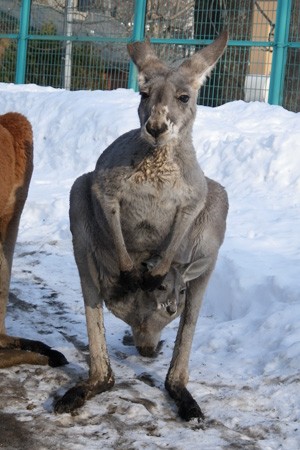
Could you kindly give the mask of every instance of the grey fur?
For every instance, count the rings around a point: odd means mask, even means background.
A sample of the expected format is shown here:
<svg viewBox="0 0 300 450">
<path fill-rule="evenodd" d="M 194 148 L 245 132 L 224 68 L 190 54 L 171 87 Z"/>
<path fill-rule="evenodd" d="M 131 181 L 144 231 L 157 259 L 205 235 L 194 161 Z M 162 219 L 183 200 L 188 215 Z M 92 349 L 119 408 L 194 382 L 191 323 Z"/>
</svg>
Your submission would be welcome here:
<svg viewBox="0 0 300 450">
<path fill-rule="evenodd" d="M 90 352 L 90 375 L 88 380 L 79 384 L 67 392 L 55 405 L 55 412 L 70 411 L 83 404 L 86 399 L 113 386 L 114 379 L 110 366 L 105 339 L 102 306 L 104 301 L 111 311 L 131 326 L 136 347 L 142 355 L 153 356 L 159 342 L 161 330 L 172 320 L 180 315 L 180 323 L 172 359 L 166 380 L 166 388 L 178 405 L 180 416 L 186 420 L 204 418 L 200 408 L 186 388 L 188 380 L 188 364 L 195 327 L 205 288 L 212 272 L 224 237 L 228 203 L 226 192 L 221 185 L 205 177 L 198 163 L 192 141 L 192 128 L 195 117 L 197 92 L 225 49 L 228 34 L 224 32 L 215 42 L 183 62 L 175 71 L 158 59 L 148 42 L 138 42 L 128 45 L 128 50 L 139 71 L 141 98 L 139 113 L 141 127 L 124 134 L 111 144 L 99 158 L 95 170 L 78 178 L 72 188 L 70 198 L 70 219 L 75 257 L 79 272 L 85 305 Z"/>
</svg>

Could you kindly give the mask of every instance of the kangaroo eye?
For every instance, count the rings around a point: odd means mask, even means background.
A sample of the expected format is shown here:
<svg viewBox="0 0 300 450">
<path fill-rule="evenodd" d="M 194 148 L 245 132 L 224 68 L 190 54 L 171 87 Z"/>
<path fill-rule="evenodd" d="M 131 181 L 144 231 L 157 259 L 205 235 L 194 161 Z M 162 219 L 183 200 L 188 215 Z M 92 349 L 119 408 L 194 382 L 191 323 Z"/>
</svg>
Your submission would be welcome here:
<svg viewBox="0 0 300 450">
<path fill-rule="evenodd" d="M 178 98 L 179 101 L 183 103 L 187 103 L 189 101 L 190 97 L 187 95 L 180 95 Z"/>
<path fill-rule="evenodd" d="M 142 99 L 144 100 L 149 98 L 149 94 L 147 92 L 143 91 L 141 91 L 140 94 Z"/>
<path fill-rule="evenodd" d="M 158 290 L 162 291 L 166 291 L 166 286 L 162 285 L 161 284 L 158 288 Z"/>
<path fill-rule="evenodd" d="M 182 295 L 185 293 L 186 289 L 186 287 L 185 287 L 181 289 L 180 290 L 179 292 L 181 296 Z"/>
</svg>

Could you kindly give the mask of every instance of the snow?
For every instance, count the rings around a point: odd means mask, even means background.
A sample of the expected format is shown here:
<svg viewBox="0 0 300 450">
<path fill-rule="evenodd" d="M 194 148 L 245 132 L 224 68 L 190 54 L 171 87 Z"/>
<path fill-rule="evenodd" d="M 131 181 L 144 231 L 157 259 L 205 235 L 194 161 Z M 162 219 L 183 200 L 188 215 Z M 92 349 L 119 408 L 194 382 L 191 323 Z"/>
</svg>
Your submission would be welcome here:
<svg viewBox="0 0 300 450">
<path fill-rule="evenodd" d="M 122 339 L 128 327 L 106 310 L 105 317 L 108 346 L 116 379 L 115 388 L 92 399 L 75 415 L 53 415 L 53 401 L 80 378 L 87 376 L 87 341 L 84 311 L 77 269 L 73 257 L 68 218 L 69 190 L 76 177 L 93 169 L 100 154 L 111 142 L 123 133 L 138 126 L 137 108 L 140 96 L 129 90 L 72 92 L 33 85 L 0 84 L 1 112 L 18 111 L 29 117 L 34 131 L 35 167 L 28 198 L 23 214 L 15 253 L 7 327 L 10 334 L 42 340 L 65 354 L 71 364 L 63 368 L 23 366 L 0 371 L 2 420 L 14 420 L 15 444 L 8 444 L 4 434 L 0 440 L 0 448 L 63 449 L 191 449 L 279 449 L 298 450 L 300 446 L 300 382 L 299 273 L 300 251 L 300 115 L 266 103 L 236 101 L 217 108 L 198 107 L 193 136 L 198 159 L 205 173 L 226 187 L 230 202 L 227 231 L 216 268 L 208 287 L 194 337 L 190 368 L 189 389 L 207 417 L 203 424 L 182 422 L 177 416 L 176 406 L 163 389 L 164 380 L 170 360 L 178 322 L 172 322 L 163 332 L 164 345 L 158 358 L 154 360 L 140 357 L 133 347 L 123 346 Z"/>
</svg>

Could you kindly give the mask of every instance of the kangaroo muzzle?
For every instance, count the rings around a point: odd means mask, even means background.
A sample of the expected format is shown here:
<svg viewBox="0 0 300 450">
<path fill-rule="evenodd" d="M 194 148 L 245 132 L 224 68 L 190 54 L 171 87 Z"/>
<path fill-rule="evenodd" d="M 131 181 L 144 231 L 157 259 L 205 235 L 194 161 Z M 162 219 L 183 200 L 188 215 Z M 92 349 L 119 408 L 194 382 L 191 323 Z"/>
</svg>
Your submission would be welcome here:
<svg viewBox="0 0 300 450">
<path fill-rule="evenodd" d="M 145 139 L 151 144 L 157 146 L 165 145 L 172 138 L 177 136 L 177 129 L 176 125 L 172 122 L 169 116 L 169 111 L 167 106 L 153 106 L 151 112 L 150 116 L 144 125 L 142 129 L 142 134 Z"/>
</svg>

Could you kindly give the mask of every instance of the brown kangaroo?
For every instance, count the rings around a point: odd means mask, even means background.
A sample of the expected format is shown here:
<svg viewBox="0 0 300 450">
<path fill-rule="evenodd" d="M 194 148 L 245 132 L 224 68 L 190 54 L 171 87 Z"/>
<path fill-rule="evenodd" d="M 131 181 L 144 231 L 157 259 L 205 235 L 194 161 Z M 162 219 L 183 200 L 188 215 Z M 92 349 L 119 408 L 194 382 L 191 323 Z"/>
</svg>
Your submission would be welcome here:
<svg viewBox="0 0 300 450">
<path fill-rule="evenodd" d="M 14 249 L 21 215 L 27 196 L 33 168 L 33 137 L 31 125 L 25 117 L 18 113 L 8 113 L 0 116 L 0 368 L 21 364 L 35 364 L 55 366 L 65 365 L 67 361 L 61 353 L 40 342 L 7 335 L 5 329 L 5 319 L 9 290 Z"/>
</svg>

